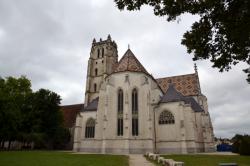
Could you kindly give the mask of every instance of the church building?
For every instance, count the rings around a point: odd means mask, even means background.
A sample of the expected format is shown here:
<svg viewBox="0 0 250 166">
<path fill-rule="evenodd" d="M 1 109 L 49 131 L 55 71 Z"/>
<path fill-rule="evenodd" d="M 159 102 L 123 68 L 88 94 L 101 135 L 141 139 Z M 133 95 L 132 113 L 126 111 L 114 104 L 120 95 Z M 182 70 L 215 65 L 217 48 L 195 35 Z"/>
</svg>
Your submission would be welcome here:
<svg viewBox="0 0 250 166">
<path fill-rule="evenodd" d="M 208 152 L 214 151 L 214 135 L 208 108 L 206 96 L 202 94 L 200 86 L 198 73 L 195 67 L 194 73 L 169 77 L 160 78 L 156 78 L 147 71 L 129 48 L 118 62 L 118 53 L 116 44 L 109 35 L 107 39 L 97 42 L 94 38 L 92 45 L 88 62 L 85 97 L 84 107 L 78 114 L 76 120 L 74 136 L 74 151 L 81 152 L 108 153 L 119 153 L 123 154 L 152 152 L 157 153 L 185 153 Z"/>
</svg>

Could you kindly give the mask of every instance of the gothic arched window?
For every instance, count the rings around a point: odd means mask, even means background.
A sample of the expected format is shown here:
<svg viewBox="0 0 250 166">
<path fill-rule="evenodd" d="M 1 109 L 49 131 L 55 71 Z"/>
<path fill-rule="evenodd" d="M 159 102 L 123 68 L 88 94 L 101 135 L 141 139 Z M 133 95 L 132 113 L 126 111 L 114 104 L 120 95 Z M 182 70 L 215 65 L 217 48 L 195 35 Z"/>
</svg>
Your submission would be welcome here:
<svg viewBox="0 0 250 166">
<path fill-rule="evenodd" d="M 97 90 L 97 84 L 95 82 L 94 87 L 94 92 L 98 91 Z"/>
<path fill-rule="evenodd" d="M 102 48 L 102 57 L 104 57 L 104 48 Z"/>
<path fill-rule="evenodd" d="M 97 49 L 97 58 L 101 57 L 100 56 L 100 51 L 101 50 Z"/>
<path fill-rule="evenodd" d="M 134 136 L 138 136 L 139 132 L 138 117 L 138 94 L 136 89 L 133 89 L 132 94 L 132 135 Z"/>
<path fill-rule="evenodd" d="M 122 89 L 119 89 L 118 92 L 118 98 L 117 102 L 118 100 L 117 104 L 118 108 L 117 112 L 118 110 L 117 115 L 118 115 L 117 118 L 117 134 L 118 136 L 122 136 L 123 134 L 123 100 L 124 96 L 123 98 L 123 93 Z"/>
<path fill-rule="evenodd" d="M 159 124 L 174 124 L 175 122 L 175 120 L 173 114 L 169 111 L 164 111 L 160 114 L 159 119 Z"/>
<path fill-rule="evenodd" d="M 123 93 L 122 89 L 119 89 L 118 92 L 118 112 L 123 112 Z"/>
<path fill-rule="evenodd" d="M 89 118 L 86 123 L 85 132 L 85 138 L 94 138 L 95 136 L 95 120 L 93 118 Z"/>
<path fill-rule="evenodd" d="M 132 94 L 132 114 L 134 114 L 138 113 L 138 94 L 136 89 L 133 89 Z"/>
<path fill-rule="evenodd" d="M 98 69 L 96 67 L 95 72 L 95 76 L 99 75 L 98 74 Z"/>
</svg>

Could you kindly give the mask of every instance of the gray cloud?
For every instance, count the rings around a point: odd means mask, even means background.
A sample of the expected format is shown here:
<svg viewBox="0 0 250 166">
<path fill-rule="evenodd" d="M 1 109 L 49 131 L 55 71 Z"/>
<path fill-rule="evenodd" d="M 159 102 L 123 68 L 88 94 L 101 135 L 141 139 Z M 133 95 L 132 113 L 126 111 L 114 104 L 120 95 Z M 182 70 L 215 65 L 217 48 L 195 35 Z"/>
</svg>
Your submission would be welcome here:
<svg viewBox="0 0 250 166">
<path fill-rule="evenodd" d="M 156 77 L 160 77 L 190 73 L 194 73 L 193 66 L 192 56 L 186 53 L 186 48 L 180 44 L 183 33 L 189 29 L 192 24 L 198 17 L 190 15 L 183 15 L 179 23 L 175 22 L 168 23 L 164 18 L 154 16 L 151 7 L 143 7 L 141 11 L 136 12 L 120 11 L 116 8 L 114 1 L 102 0 L 103 1 L 95 0 L 88 1 L 74 0 L 70 1 L 66 0 L 25 0 L 21 1 L 15 0 L 0 0 L 0 76 L 16 76 L 25 75 L 32 81 L 33 89 L 46 88 L 56 92 L 62 96 L 62 104 L 70 104 L 79 103 L 84 101 L 84 96 L 87 64 L 92 40 L 95 36 L 99 41 L 99 37 L 106 38 L 109 33 L 117 43 L 118 47 L 119 57 L 123 55 L 127 48 L 128 43 L 137 57 L 150 73 Z M 245 80 L 245 74 L 241 71 L 246 65 L 240 64 L 231 71 L 223 73 L 219 73 L 217 69 L 212 69 L 211 64 L 207 61 L 198 61 L 199 75 L 203 93 L 208 97 L 210 112 L 216 136 L 230 137 L 237 133 L 250 133 L 250 103 L 249 101 L 250 87 Z"/>
</svg>

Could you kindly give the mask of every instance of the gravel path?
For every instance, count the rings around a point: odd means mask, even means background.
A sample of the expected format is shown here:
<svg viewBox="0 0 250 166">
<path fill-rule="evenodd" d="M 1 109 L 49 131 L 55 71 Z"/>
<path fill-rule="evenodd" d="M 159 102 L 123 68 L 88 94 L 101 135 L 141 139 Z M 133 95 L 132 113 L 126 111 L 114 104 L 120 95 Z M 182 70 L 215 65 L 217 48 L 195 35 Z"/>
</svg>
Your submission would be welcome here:
<svg viewBox="0 0 250 166">
<path fill-rule="evenodd" d="M 132 154 L 130 155 L 129 156 L 129 166 L 155 166 L 150 162 L 146 160 L 146 159 L 143 155 L 139 154 Z"/>
</svg>

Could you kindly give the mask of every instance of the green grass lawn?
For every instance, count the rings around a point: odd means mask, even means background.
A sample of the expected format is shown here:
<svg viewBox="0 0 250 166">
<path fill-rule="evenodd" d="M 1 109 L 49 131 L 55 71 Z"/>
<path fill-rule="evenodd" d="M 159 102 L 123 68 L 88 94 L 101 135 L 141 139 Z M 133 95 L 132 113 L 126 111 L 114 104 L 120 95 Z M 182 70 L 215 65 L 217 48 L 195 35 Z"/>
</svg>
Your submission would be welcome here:
<svg viewBox="0 0 250 166">
<path fill-rule="evenodd" d="M 221 163 L 237 163 L 238 165 L 239 166 L 250 166 L 250 156 L 240 156 L 236 155 L 231 156 L 227 155 L 165 155 L 162 157 L 173 159 L 177 161 L 183 161 L 185 164 L 185 166 L 218 166 L 220 162 Z"/>
<path fill-rule="evenodd" d="M 116 155 L 112 155 L 90 154 L 72 154 L 67 152 L 39 151 L 17 151 L 15 152 L 0 152 L 0 166 L 128 166 L 128 156 Z"/>
</svg>

